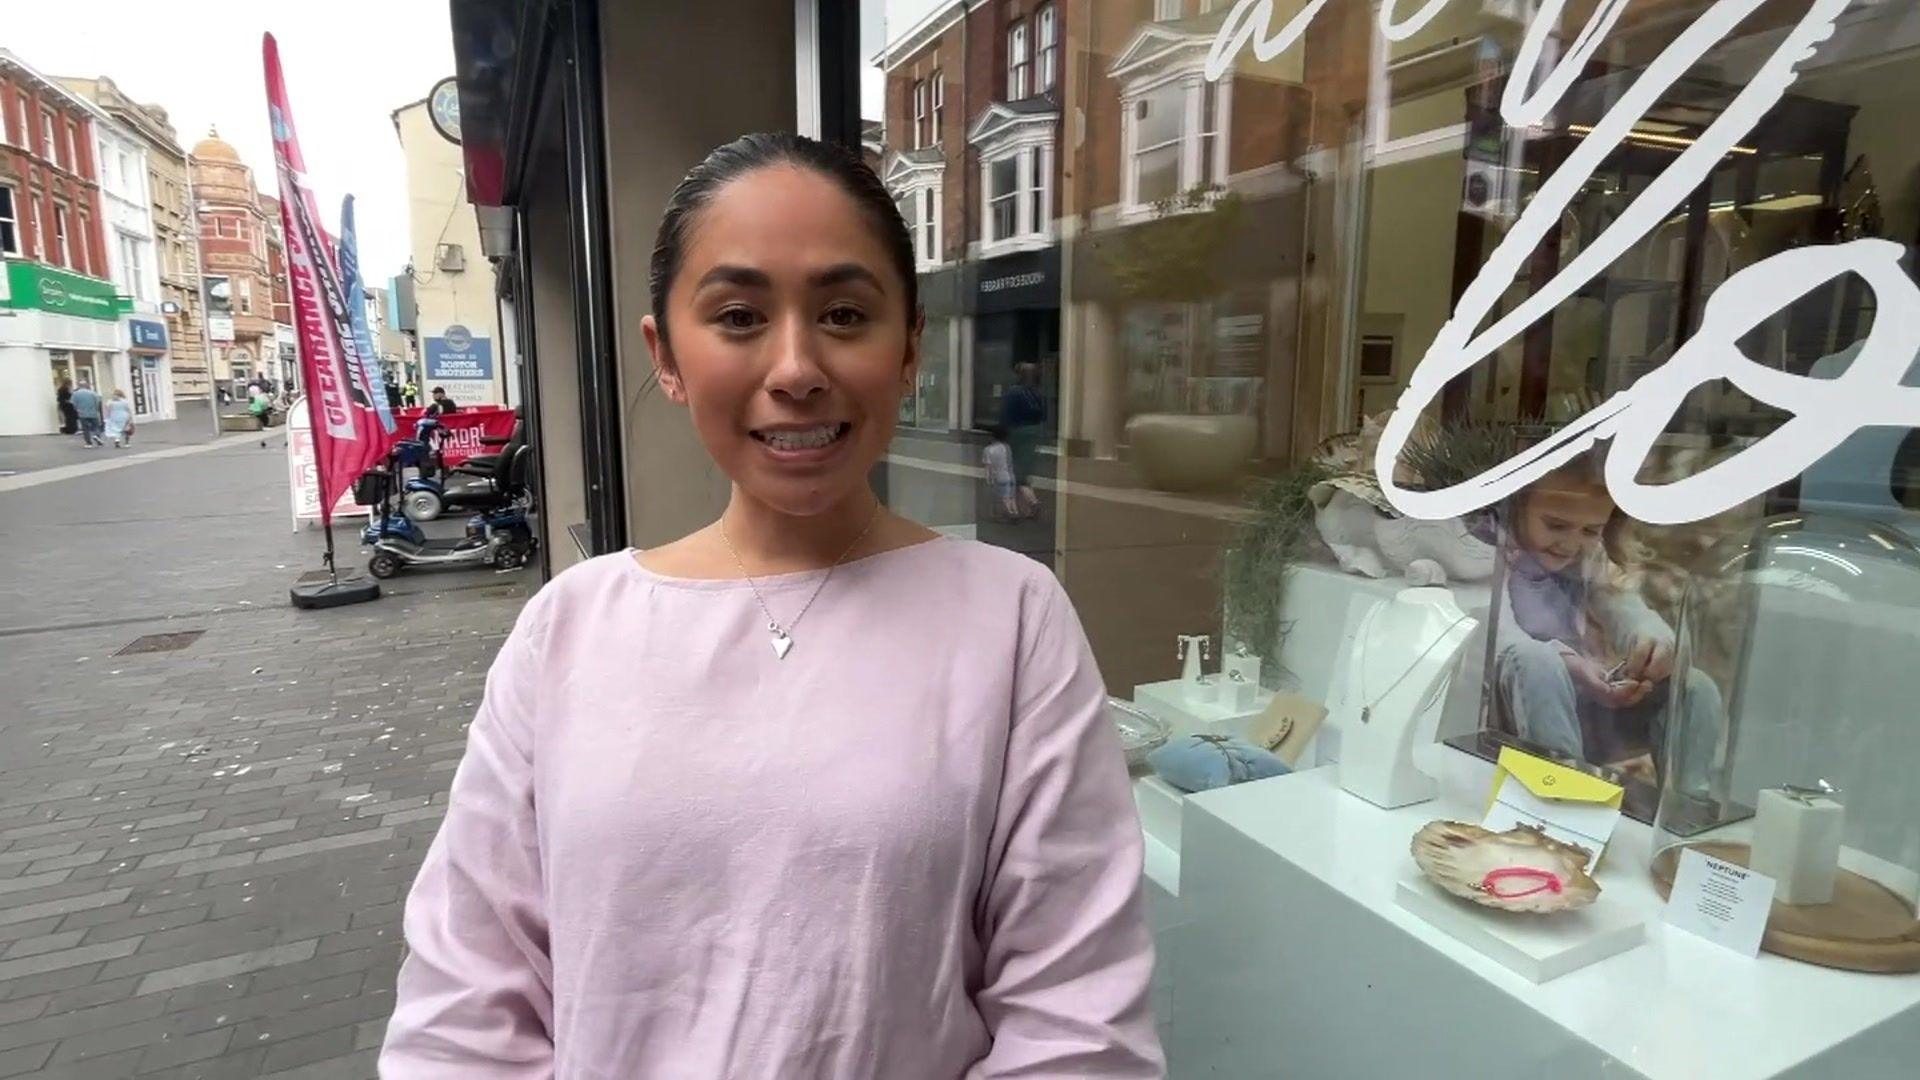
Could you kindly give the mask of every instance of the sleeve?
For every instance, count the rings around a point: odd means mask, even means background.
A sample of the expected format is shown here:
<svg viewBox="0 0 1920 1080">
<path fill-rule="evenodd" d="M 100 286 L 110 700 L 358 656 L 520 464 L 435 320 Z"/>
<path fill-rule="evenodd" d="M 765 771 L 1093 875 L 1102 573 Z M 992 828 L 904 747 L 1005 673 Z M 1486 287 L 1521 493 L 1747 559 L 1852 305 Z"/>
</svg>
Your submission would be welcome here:
<svg viewBox="0 0 1920 1080">
<path fill-rule="evenodd" d="M 1610 585 L 1594 589 L 1590 602 L 1592 613 L 1604 630 L 1613 649 L 1624 656 L 1640 638 L 1651 639 L 1673 645 L 1676 636 L 1671 626 L 1649 606 L 1636 589 Z"/>
<path fill-rule="evenodd" d="M 1117 736 L 1105 719 L 1105 688 L 1077 619 L 1058 584 L 1048 580 L 1049 595 L 1016 673 L 1013 721 L 978 917 L 984 949 L 983 984 L 974 1001 L 992 1036 L 991 1050 L 968 1074 L 970 1080 L 1023 1077 L 1156 1078 L 1165 1073 L 1149 1002 L 1154 952 L 1142 911 L 1143 840 Z"/>
<path fill-rule="evenodd" d="M 447 814 L 428 851 L 404 908 L 404 934 L 408 951 L 398 976 L 395 1005 L 379 1061 L 379 1075 L 390 1080 L 515 1080 L 553 1077 L 552 982 L 544 886 L 533 795 L 532 738 L 538 651 L 544 635 L 543 594 L 529 602 L 488 673 L 483 700 L 469 731 L 466 751 L 452 781 Z"/>
</svg>

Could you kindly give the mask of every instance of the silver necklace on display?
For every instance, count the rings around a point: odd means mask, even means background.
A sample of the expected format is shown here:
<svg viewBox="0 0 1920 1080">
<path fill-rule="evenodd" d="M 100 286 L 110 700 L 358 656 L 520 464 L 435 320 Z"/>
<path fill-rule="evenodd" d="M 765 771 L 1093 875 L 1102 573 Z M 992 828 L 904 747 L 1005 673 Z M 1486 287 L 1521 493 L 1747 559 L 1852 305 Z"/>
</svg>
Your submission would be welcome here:
<svg viewBox="0 0 1920 1080">
<path fill-rule="evenodd" d="M 1360 644 L 1360 669 L 1358 678 L 1363 704 L 1360 715 L 1361 723 L 1368 723 L 1373 709 L 1394 692 L 1398 687 L 1457 626 L 1468 620 L 1472 616 L 1463 614 L 1444 629 L 1380 695 L 1369 700 L 1366 692 L 1367 670 L 1366 664 L 1367 636 L 1362 636 Z M 1371 618 L 1367 626 L 1371 630 Z"/>
<path fill-rule="evenodd" d="M 773 614 L 768 606 L 755 578 L 747 570 L 743 561 L 732 543 L 723 520 L 719 523 L 719 530 L 726 547 L 750 587 L 759 606 L 768 619 L 767 627 L 777 659 L 784 659 L 794 644 L 793 631 L 804 617 L 836 570 L 865 538 L 877 521 L 881 507 L 877 503 L 865 526 L 835 561 L 831 564 L 800 610 L 791 621 L 783 625 Z"/>
</svg>

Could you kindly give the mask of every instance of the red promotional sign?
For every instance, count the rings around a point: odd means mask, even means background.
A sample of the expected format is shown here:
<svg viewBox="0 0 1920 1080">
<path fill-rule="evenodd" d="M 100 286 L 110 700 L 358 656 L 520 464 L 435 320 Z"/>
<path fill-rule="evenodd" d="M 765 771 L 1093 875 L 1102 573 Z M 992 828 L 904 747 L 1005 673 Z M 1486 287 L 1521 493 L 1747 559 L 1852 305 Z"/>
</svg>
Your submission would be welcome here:
<svg viewBox="0 0 1920 1080">
<path fill-rule="evenodd" d="M 371 404 L 374 388 L 364 385 L 365 376 L 351 350 L 355 347 L 332 245 L 323 229 L 315 197 L 305 183 L 305 163 L 297 140 L 275 39 L 268 33 L 263 40 L 263 56 L 286 254 L 318 474 L 318 502 L 323 523 L 330 523 L 333 504 L 360 474 L 384 457 L 388 445 Z"/>
<path fill-rule="evenodd" d="M 485 438 L 504 439 L 510 437 L 515 421 L 515 410 L 504 407 L 466 407 L 455 412 L 437 417 L 443 429 L 442 451 L 447 467 L 457 466 L 473 456 L 497 453 L 502 447 L 485 445 L 481 440 Z M 394 440 L 412 437 L 418 420 L 424 415 L 425 408 L 399 409 L 394 414 L 397 421 Z"/>
</svg>

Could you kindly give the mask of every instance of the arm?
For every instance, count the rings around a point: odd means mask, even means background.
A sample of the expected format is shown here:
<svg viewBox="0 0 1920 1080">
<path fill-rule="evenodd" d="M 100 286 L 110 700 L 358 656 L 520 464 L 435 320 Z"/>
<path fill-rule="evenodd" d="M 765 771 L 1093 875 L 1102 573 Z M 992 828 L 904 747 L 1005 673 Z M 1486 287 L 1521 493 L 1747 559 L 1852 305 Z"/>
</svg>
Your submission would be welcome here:
<svg viewBox="0 0 1920 1080">
<path fill-rule="evenodd" d="M 540 596 L 528 604 L 488 674 L 484 699 L 470 729 L 468 745 L 452 784 L 447 815 L 431 846 L 406 903 L 404 925 L 408 953 L 399 973 L 394 1010 L 379 1063 L 380 1074 L 393 1080 L 498 1080 L 553 1077 L 551 966 L 533 790 L 531 753 L 537 652 L 545 631 Z"/>
<path fill-rule="evenodd" d="M 1143 841 L 1120 748 L 1105 716 L 1105 690 L 1077 619 L 1059 585 L 1049 581 L 1033 639 L 1023 646 L 1000 798 L 977 915 L 984 950 L 983 981 L 974 1001 L 993 1037 L 991 1051 L 967 1073 L 969 1079 L 1037 1077 L 1159 1078 L 1165 1073 L 1148 1000 L 1154 953 L 1141 910 Z"/>
</svg>

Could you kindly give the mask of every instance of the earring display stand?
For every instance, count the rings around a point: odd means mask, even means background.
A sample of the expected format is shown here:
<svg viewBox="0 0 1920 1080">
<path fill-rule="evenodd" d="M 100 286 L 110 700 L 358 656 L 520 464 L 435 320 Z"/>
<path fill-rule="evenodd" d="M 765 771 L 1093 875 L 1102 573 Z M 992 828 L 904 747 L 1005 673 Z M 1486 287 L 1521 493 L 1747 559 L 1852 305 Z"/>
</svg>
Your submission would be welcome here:
<svg viewBox="0 0 1920 1080">
<path fill-rule="evenodd" d="M 1344 677 L 1335 677 L 1335 698 L 1328 706 L 1340 729 L 1339 781 L 1344 789 L 1386 809 L 1433 799 L 1437 782 L 1414 765 L 1413 748 L 1435 738 L 1439 706 L 1450 683 L 1456 654 L 1479 624 L 1456 604 L 1450 590 L 1437 587 L 1410 588 L 1375 606 L 1362 623 L 1354 649 L 1348 654 Z"/>
</svg>

